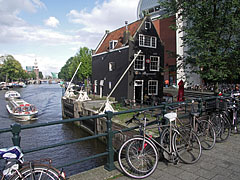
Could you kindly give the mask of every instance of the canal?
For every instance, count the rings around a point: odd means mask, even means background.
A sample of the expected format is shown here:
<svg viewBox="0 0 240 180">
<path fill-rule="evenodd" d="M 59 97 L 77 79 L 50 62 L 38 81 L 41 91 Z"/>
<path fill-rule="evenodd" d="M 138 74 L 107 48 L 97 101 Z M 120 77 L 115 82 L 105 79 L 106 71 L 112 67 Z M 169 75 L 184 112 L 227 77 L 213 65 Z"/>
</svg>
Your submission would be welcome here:
<svg viewBox="0 0 240 180">
<path fill-rule="evenodd" d="M 61 102 L 62 88 L 57 84 L 41 84 L 39 85 L 29 85 L 25 88 L 18 88 L 12 89 L 19 92 L 24 100 L 36 106 L 39 112 L 38 116 L 34 121 L 20 122 L 15 119 L 10 117 L 6 109 L 6 102 L 4 96 L 6 90 L 0 90 L 0 128 L 7 128 L 14 123 L 20 123 L 21 125 L 33 123 L 38 123 L 49 122 L 58 120 L 62 120 Z M 26 150 L 42 146 L 82 137 L 88 136 L 88 134 L 71 123 L 69 124 L 58 125 L 47 127 L 43 127 L 25 130 L 21 131 L 21 147 Z M 29 160 L 47 158 L 51 158 L 53 161 L 53 166 L 60 166 L 75 160 L 87 157 L 91 155 L 100 153 L 105 151 L 105 145 L 95 139 L 78 143 L 40 151 L 39 152 L 29 153 L 25 155 L 25 160 Z M 105 157 L 87 161 L 71 166 L 64 168 L 68 176 L 105 164 L 106 159 Z M 10 133 L 0 134 L 0 148 L 9 147 L 13 145 L 11 140 L 12 134 Z"/>
</svg>

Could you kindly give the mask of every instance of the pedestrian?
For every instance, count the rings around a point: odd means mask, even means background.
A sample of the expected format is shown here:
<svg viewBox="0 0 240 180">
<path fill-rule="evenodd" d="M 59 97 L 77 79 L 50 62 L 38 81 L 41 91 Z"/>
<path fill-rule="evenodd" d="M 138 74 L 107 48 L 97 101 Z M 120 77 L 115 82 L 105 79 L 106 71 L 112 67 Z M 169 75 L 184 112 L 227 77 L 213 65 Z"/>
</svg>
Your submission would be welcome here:
<svg viewBox="0 0 240 180">
<path fill-rule="evenodd" d="M 165 87 L 168 87 L 169 85 L 169 80 L 167 78 L 165 81 Z"/>
</svg>

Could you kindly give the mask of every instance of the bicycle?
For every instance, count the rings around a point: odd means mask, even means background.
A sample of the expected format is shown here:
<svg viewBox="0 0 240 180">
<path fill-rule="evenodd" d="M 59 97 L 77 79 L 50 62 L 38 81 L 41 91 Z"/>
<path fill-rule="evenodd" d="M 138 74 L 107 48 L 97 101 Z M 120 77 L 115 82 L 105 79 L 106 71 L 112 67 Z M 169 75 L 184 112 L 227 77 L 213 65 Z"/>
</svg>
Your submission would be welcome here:
<svg viewBox="0 0 240 180">
<path fill-rule="evenodd" d="M 226 104 L 223 103 L 225 102 L 221 100 L 217 98 L 217 99 L 208 102 L 207 100 L 205 103 L 205 112 L 206 110 L 207 114 L 210 114 L 210 120 L 212 123 L 215 130 L 216 136 L 216 142 L 222 142 L 227 140 L 230 134 L 231 128 L 231 126 L 229 122 L 225 117 L 226 108 Z M 209 109 L 208 105 L 209 106 L 211 107 Z M 210 103 L 212 105 L 209 105 Z"/>
<path fill-rule="evenodd" d="M 24 179 L 53 180 L 66 180 L 64 171 L 60 171 L 55 168 L 51 166 L 51 160 L 49 159 L 41 159 L 43 160 L 24 162 L 23 155 L 21 148 L 17 146 L 12 146 L 14 147 L 0 149 L 0 158 L 5 160 L 6 161 L 5 166 L 1 171 L 1 180 L 17 180 Z M 42 164 L 42 162 L 48 161 L 48 164 Z"/>
<path fill-rule="evenodd" d="M 223 111 L 224 115 L 224 119 L 225 117 L 229 122 L 231 125 L 231 131 L 235 133 L 238 133 L 240 130 L 240 125 L 239 108 L 239 100 L 237 98 L 238 94 L 236 95 L 233 93 L 232 93 L 230 98 L 224 98 L 224 99 L 228 105 L 225 111 Z"/>
<path fill-rule="evenodd" d="M 191 164 L 196 162 L 200 159 L 201 153 L 201 146 L 200 141 L 196 134 L 192 130 L 188 128 L 178 127 L 175 123 L 177 117 L 177 113 L 168 113 L 163 116 L 169 121 L 169 125 L 167 125 L 169 129 L 169 146 L 167 147 L 160 143 L 156 140 L 146 133 L 147 120 L 146 116 L 145 111 L 137 114 L 143 113 L 144 117 L 142 118 L 143 124 L 140 119 L 135 118 L 139 125 L 140 135 L 129 139 L 121 145 L 118 155 L 118 162 L 121 169 L 124 173 L 130 177 L 138 179 L 145 178 L 151 175 L 155 170 L 158 164 L 159 156 L 159 149 L 161 149 L 174 159 L 174 161 L 178 161 L 178 158 L 182 160 L 183 162 Z M 160 121 L 149 124 L 157 124 L 158 131 L 160 127 Z"/>
<path fill-rule="evenodd" d="M 201 143 L 202 148 L 205 150 L 211 150 L 215 145 L 216 139 L 216 135 L 215 130 L 211 121 L 210 120 L 210 115 L 200 116 L 201 113 L 196 111 L 194 105 L 195 100 L 192 100 L 191 106 L 190 119 L 190 123 L 194 131 L 195 131 L 199 138 Z"/>
</svg>

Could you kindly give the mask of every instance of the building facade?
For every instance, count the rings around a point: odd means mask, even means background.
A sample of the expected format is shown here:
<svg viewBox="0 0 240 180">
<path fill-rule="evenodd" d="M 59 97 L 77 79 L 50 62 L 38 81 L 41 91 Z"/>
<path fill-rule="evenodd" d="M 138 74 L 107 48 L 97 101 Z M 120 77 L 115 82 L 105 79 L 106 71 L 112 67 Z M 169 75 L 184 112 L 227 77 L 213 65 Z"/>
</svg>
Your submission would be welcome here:
<svg viewBox="0 0 240 180">
<path fill-rule="evenodd" d="M 95 53 L 92 57 L 92 75 L 93 93 L 98 94 L 101 96 L 106 96 L 111 93 L 112 90 L 128 67 L 131 62 L 135 59 L 135 61 L 112 94 L 112 97 L 119 101 L 123 99 L 131 99 L 138 103 L 143 103 L 154 99 L 160 100 L 163 95 L 163 80 L 164 52 L 164 48 L 161 40 L 151 19 L 147 16 L 144 18 L 136 21 L 130 24 L 127 24 L 123 27 L 111 32 L 107 31 L 103 38 L 96 49 Z M 140 49 L 141 53 L 137 56 Z"/>
<path fill-rule="evenodd" d="M 159 1 L 166 1 L 164 0 L 140 0 L 138 6 L 137 15 L 139 19 L 143 18 L 145 14 L 149 14 L 153 22 L 160 37 L 164 44 L 165 50 L 164 61 L 165 59 L 164 68 L 164 80 L 169 80 L 170 85 L 177 85 L 180 80 L 182 80 L 185 82 L 185 86 L 197 85 L 201 85 L 201 79 L 199 75 L 195 73 L 192 73 L 192 68 L 197 68 L 189 65 L 182 66 L 183 62 L 180 57 L 177 60 L 177 56 L 182 57 L 186 56 L 185 52 L 187 49 L 187 47 L 183 47 L 183 43 L 182 38 L 184 36 L 184 32 L 179 30 L 176 31 L 170 28 L 172 25 L 176 25 L 176 23 L 181 27 L 182 22 L 176 22 L 176 15 L 174 15 L 168 18 L 162 18 L 164 14 L 164 9 L 160 9 Z"/>
</svg>

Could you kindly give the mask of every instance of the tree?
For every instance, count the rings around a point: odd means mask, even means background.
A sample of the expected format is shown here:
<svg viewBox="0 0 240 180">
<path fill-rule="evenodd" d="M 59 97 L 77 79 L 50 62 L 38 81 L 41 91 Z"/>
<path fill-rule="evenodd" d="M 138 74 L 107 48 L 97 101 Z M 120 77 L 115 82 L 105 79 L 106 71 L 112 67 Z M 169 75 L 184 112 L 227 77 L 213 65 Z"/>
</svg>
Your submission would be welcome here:
<svg viewBox="0 0 240 180">
<path fill-rule="evenodd" d="M 91 49 L 90 51 L 87 47 L 83 47 L 82 49 L 81 47 L 74 57 L 69 58 L 64 66 L 62 67 L 60 72 L 59 73 L 59 78 L 69 81 L 70 81 L 76 70 L 80 62 L 82 62 L 82 63 L 74 79 L 76 82 L 83 81 L 91 76 L 92 72 L 91 53 Z"/>
<path fill-rule="evenodd" d="M 64 79 L 66 81 L 70 81 L 72 76 L 71 76 L 70 72 L 71 73 L 69 69 L 69 68 L 73 61 L 73 57 L 70 57 L 67 61 L 66 63 L 61 69 L 58 75 L 60 79 Z"/>
<path fill-rule="evenodd" d="M 193 1 L 185 0 L 168 0 L 159 4 L 165 9 L 167 15 L 176 14 L 176 22 L 180 22 L 181 24 L 177 23 L 176 29 L 180 29 L 180 31 L 184 31 L 183 42 L 183 46 L 187 47 L 186 56 L 182 57 L 184 64 L 191 64 L 198 68 L 193 70 L 200 75 L 207 82 L 214 82 L 217 88 L 217 83 L 226 81 L 231 82 L 240 78 L 240 32 L 240 0 L 191 0 Z"/>
<path fill-rule="evenodd" d="M 12 55 L 8 55 L 4 58 L 4 62 L 1 68 L 1 76 L 8 80 L 12 81 L 21 79 L 24 74 L 24 71 L 20 63 L 18 62 L 20 61 L 15 60 L 13 56 Z"/>
</svg>

